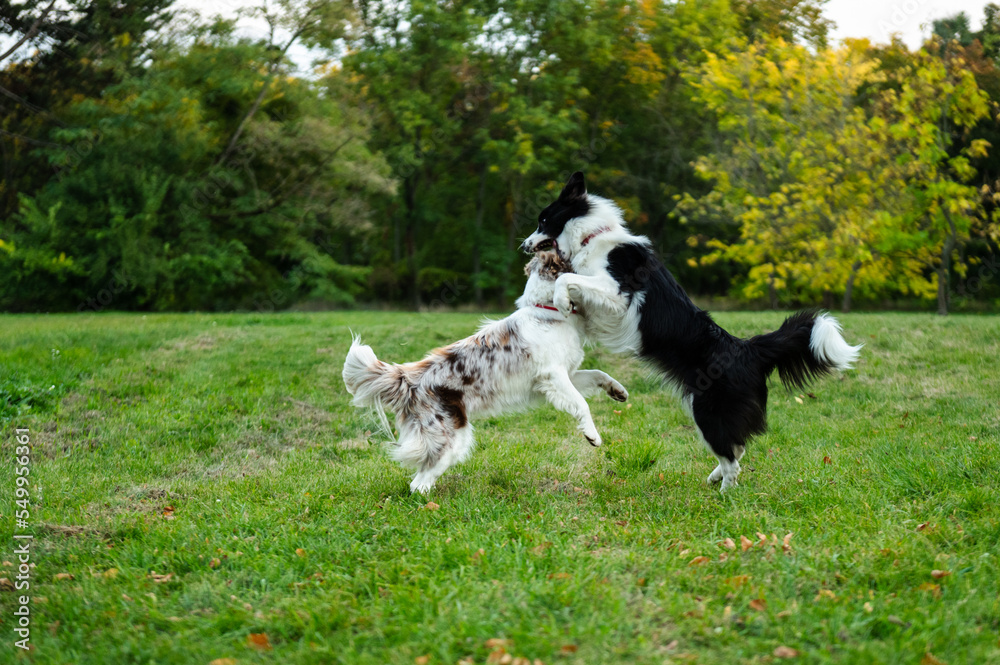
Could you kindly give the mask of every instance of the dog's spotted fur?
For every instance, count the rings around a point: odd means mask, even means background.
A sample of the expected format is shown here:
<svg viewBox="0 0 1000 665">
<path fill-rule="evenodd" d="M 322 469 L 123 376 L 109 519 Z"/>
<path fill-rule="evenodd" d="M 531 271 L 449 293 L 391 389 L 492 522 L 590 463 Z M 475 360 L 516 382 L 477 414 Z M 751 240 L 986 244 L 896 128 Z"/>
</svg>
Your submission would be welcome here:
<svg viewBox="0 0 1000 665">
<path fill-rule="evenodd" d="M 568 268 L 555 252 L 540 252 L 525 267 L 529 278 L 524 294 L 517 300 L 518 310 L 504 320 L 487 323 L 473 336 L 432 351 L 421 361 L 395 365 L 378 360 L 372 349 L 355 338 L 344 364 L 343 378 L 356 406 L 374 407 L 387 426 L 383 410 L 394 411 L 399 436 L 389 449 L 393 458 L 406 466 L 418 469 L 410 490 L 426 492 L 448 467 L 465 459 L 474 445 L 470 419 L 528 408 L 544 399 L 576 418 L 580 431 L 593 446 L 602 444 L 584 397 L 603 391 L 617 401 L 625 401 L 629 393 L 614 379 L 600 370 L 577 370 L 583 359 L 583 322 L 574 314 L 564 315 L 551 308 L 555 282 Z"/>
</svg>

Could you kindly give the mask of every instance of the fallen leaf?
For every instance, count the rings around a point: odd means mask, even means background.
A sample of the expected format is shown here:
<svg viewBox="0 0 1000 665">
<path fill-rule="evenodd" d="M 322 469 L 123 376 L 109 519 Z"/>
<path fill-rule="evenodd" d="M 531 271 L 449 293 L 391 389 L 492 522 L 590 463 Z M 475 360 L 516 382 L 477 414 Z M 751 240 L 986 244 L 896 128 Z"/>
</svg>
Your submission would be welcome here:
<svg viewBox="0 0 1000 665">
<path fill-rule="evenodd" d="M 626 520 L 618 520 L 620 521 L 615 521 L 615 524 L 622 527 L 626 527 L 628 525 L 628 521 Z"/>
<path fill-rule="evenodd" d="M 221 658 L 210 661 L 208 665 L 237 665 L 237 661 L 232 658 Z"/>
<path fill-rule="evenodd" d="M 898 617 L 894 615 L 890 615 L 887 617 L 887 621 L 893 624 L 906 628 L 910 626 L 910 623 L 904 621 Z"/>
<path fill-rule="evenodd" d="M 577 652 L 578 646 L 574 644 L 568 644 L 562 646 L 560 650 L 563 654 L 568 654 Z"/>
<path fill-rule="evenodd" d="M 439 509 L 440 508 L 439 504 L 436 503 L 432 501 L 430 501 L 423 507 L 426 509 L 431 511 L 435 511 Z"/>
<path fill-rule="evenodd" d="M 724 552 L 719 554 L 719 559 L 717 559 L 721 562 L 724 562 L 728 560 L 728 554 Z"/>
<path fill-rule="evenodd" d="M 814 599 L 814 602 L 818 601 L 822 598 L 836 599 L 836 595 L 832 590 L 828 589 L 820 589 Z"/>
<path fill-rule="evenodd" d="M 127 602 L 132 602 L 132 598 L 127 595 L 128 594 L 122 593 L 122 599 Z"/>
<path fill-rule="evenodd" d="M 74 575 L 67 573 L 59 573 L 54 576 L 54 580 L 74 580 Z"/>
<path fill-rule="evenodd" d="M 740 536 L 741 547 L 742 551 L 746 551 L 752 547 L 754 543 L 744 536 Z"/>
<path fill-rule="evenodd" d="M 766 602 L 762 599 L 754 599 L 750 601 L 749 606 L 752 609 L 756 611 L 762 612 L 766 610 Z"/>
<path fill-rule="evenodd" d="M 870 602 L 865 602 L 863 606 L 864 611 L 867 613 L 872 613 L 873 611 L 873 607 Z"/>
<path fill-rule="evenodd" d="M 778 658 L 794 658 L 798 656 L 799 652 L 792 648 L 785 646 L 779 646 L 774 650 L 773 655 Z"/>
<path fill-rule="evenodd" d="M 689 562 L 689 566 L 699 565 L 710 561 L 709 557 L 705 556 L 696 556 Z"/>
<path fill-rule="evenodd" d="M 487 648 L 494 649 L 498 647 L 505 647 L 510 643 L 508 639 L 504 638 L 490 638 L 484 643 Z"/>
<path fill-rule="evenodd" d="M 115 579 L 119 572 L 117 568 L 110 568 L 101 575 L 106 579 Z"/>
<path fill-rule="evenodd" d="M 419 656 L 415 658 L 415 665 L 426 665 L 429 663 L 430 659 L 429 655 L 422 655 L 424 656 Z"/>
<path fill-rule="evenodd" d="M 823 461 L 823 463 L 827 465 L 832 464 L 832 459 L 828 456 L 824 456 Z"/>
<path fill-rule="evenodd" d="M 298 557 L 304 557 L 306 556 L 306 552 L 304 549 L 300 548 L 296 548 L 295 553 Z"/>
<path fill-rule="evenodd" d="M 790 553 L 791 549 L 790 542 L 794 534 L 793 533 L 789 533 L 785 535 L 782 541 L 782 548 L 785 553 Z"/>
<path fill-rule="evenodd" d="M 725 540 L 721 541 L 720 546 L 726 549 L 731 550 L 736 550 L 736 545 L 732 538 L 726 538 Z"/>
<path fill-rule="evenodd" d="M 936 657 L 932 654 L 930 652 L 926 652 L 919 665 L 947 665 L 945 662 Z"/>
<path fill-rule="evenodd" d="M 485 555 L 485 551 L 483 548 L 479 548 L 471 557 L 472 561 L 475 562 L 479 561 Z"/>
<path fill-rule="evenodd" d="M 952 575 L 950 571 L 940 570 L 936 569 L 931 571 L 932 578 L 939 579 Z"/>
<path fill-rule="evenodd" d="M 930 526 L 930 522 L 924 522 L 926 523 L 919 524 L 917 527 L 917 532 L 922 531 L 926 529 Z"/>
<path fill-rule="evenodd" d="M 217 558 L 213 558 L 209 563 L 210 568 L 214 569 L 218 567 L 222 564 L 221 563 L 220 559 Z"/>
<path fill-rule="evenodd" d="M 15 586 L 9 579 L 4 577 L 5 578 L 0 578 L 0 590 L 7 591 L 15 591 Z"/>
<path fill-rule="evenodd" d="M 935 584 L 930 582 L 926 582 L 919 585 L 918 590 L 925 591 L 930 591 L 935 598 L 941 598 L 941 588 L 939 584 Z"/>
<path fill-rule="evenodd" d="M 266 633 L 250 633 L 247 638 L 247 642 L 250 647 L 259 650 L 271 650 L 272 648 Z"/>
<path fill-rule="evenodd" d="M 798 404 L 804 404 L 804 402 L 802 398 L 796 395 L 795 400 Z"/>
<path fill-rule="evenodd" d="M 572 578 L 572 574 L 565 572 L 560 572 L 556 573 L 548 574 L 548 579 L 568 579 Z"/>
<path fill-rule="evenodd" d="M 749 575 L 740 575 L 732 577 L 726 579 L 725 582 L 735 588 L 738 588 L 748 582 L 750 577 Z"/>
</svg>

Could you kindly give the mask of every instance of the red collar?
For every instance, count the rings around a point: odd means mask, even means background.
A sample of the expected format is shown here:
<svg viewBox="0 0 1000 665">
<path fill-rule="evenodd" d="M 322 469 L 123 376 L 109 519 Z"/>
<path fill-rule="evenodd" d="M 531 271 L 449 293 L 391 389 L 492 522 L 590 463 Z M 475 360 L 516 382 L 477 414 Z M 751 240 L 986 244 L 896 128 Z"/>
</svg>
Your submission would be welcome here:
<svg viewBox="0 0 1000 665">
<path fill-rule="evenodd" d="M 596 231 L 585 237 L 581 243 L 581 247 L 584 247 L 595 237 L 611 230 L 609 226 L 605 226 L 596 230 Z"/>
<path fill-rule="evenodd" d="M 559 311 L 557 307 L 540 304 L 535 304 L 536 307 L 548 310 L 555 311 Z M 575 307 L 571 311 L 572 314 L 576 314 L 578 313 Z"/>
</svg>

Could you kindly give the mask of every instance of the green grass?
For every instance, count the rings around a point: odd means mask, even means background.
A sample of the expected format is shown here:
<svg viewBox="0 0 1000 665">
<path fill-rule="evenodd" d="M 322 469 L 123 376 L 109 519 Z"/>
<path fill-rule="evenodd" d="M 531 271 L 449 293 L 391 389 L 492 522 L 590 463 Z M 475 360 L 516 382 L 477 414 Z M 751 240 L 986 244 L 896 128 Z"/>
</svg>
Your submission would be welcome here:
<svg viewBox="0 0 1000 665">
<path fill-rule="evenodd" d="M 409 474 L 386 459 L 366 414 L 350 407 L 339 375 L 352 328 L 387 361 L 415 360 L 431 348 L 473 332 L 475 315 L 379 313 L 377 314 L 0 316 L 0 421 L 4 423 L 1 512 L 6 535 L 13 527 L 14 427 L 32 428 L 33 653 L 12 657 L 14 592 L 0 591 L 3 662 L 72 663 L 206 663 L 222 657 L 245 663 L 437 663 L 486 662 L 501 637 L 510 656 L 546 663 L 772 663 L 779 645 L 797 650 L 799 663 L 935 663 L 1000 663 L 1000 451 L 1000 317 L 888 314 L 843 316 L 847 339 L 867 343 L 858 371 L 820 381 L 801 400 L 772 385 L 769 432 L 749 447 L 738 489 L 723 495 L 703 482 L 716 462 L 703 448 L 677 402 L 639 362 L 594 349 L 584 366 L 604 368 L 630 388 L 630 408 L 600 397 L 590 401 L 606 446 L 593 450 L 577 433 L 569 417 L 550 408 L 477 422 L 478 447 L 469 461 L 444 475 L 430 497 L 441 508 L 425 510 L 428 498 L 408 495 Z M 774 313 L 721 313 L 718 322 L 743 337 L 775 328 L 782 316 Z M 739 538 L 760 532 L 768 542 L 742 552 Z M 251 649 L 247 635 L 266 633 L 271 651 Z M 6 544 L 0 576 L 15 577 Z M 736 552 L 719 547 L 727 537 L 737 542 Z M 790 553 L 780 543 L 791 532 Z"/>
</svg>

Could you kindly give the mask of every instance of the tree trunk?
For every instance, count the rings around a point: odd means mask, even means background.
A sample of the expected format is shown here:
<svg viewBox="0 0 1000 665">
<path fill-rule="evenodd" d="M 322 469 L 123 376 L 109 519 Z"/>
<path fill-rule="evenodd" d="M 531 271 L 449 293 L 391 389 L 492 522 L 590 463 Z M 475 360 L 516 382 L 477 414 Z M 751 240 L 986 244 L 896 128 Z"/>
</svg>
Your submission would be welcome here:
<svg viewBox="0 0 1000 665">
<path fill-rule="evenodd" d="M 946 209 L 941 209 L 949 225 L 950 233 L 946 237 L 942 250 L 940 266 L 937 271 L 938 276 L 937 315 L 947 316 L 949 312 L 949 289 L 951 254 L 957 242 L 957 231 L 949 213 Z"/>
<path fill-rule="evenodd" d="M 417 186 L 416 176 L 404 179 L 404 199 L 406 210 L 406 224 L 404 240 L 410 285 L 410 294 L 411 304 L 414 310 L 419 310 L 421 303 L 418 281 L 418 269 L 416 255 L 416 248 L 418 223 L 415 199 Z"/>
<path fill-rule="evenodd" d="M 477 308 L 482 308 L 484 304 L 483 299 L 483 294 L 480 277 L 481 269 L 481 239 L 485 205 L 485 189 L 487 177 L 487 169 L 484 165 L 480 174 L 480 178 L 475 217 L 474 232 L 472 240 L 473 260 L 473 275 L 474 295 Z"/>
<path fill-rule="evenodd" d="M 775 285 L 775 276 L 772 272 L 768 284 L 768 289 L 770 304 L 770 309 L 778 309 L 779 304 L 778 297 Z"/>
<path fill-rule="evenodd" d="M 862 263 L 861 261 L 856 261 L 851 267 L 850 273 L 845 286 L 845 290 L 842 305 L 842 312 L 846 313 L 850 312 L 852 303 L 852 297 L 855 280 Z"/>
</svg>

